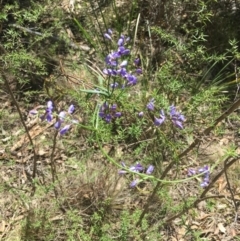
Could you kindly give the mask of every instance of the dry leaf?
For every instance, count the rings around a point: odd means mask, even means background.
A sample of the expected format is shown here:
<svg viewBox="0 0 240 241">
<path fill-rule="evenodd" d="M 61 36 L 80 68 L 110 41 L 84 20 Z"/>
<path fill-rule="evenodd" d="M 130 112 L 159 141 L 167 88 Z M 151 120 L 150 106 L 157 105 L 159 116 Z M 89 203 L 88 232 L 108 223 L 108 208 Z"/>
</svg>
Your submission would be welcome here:
<svg viewBox="0 0 240 241">
<path fill-rule="evenodd" d="M 234 237 L 236 236 L 236 232 L 234 228 L 230 228 L 230 234 L 233 238 Z"/>
<path fill-rule="evenodd" d="M 224 233 L 226 232 L 226 228 L 224 227 L 223 223 L 218 223 L 218 227 L 221 232 Z"/>
<path fill-rule="evenodd" d="M 3 233 L 5 231 L 6 223 L 3 219 L 2 222 L 0 224 L 0 233 Z"/>
</svg>

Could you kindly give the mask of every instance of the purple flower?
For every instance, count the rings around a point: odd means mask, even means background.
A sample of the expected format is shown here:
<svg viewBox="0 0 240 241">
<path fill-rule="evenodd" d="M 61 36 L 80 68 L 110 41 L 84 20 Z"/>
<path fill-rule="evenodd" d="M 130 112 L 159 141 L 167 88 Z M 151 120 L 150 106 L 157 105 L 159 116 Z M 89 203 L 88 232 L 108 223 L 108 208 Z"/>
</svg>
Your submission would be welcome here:
<svg viewBox="0 0 240 241">
<path fill-rule="evenodd" d="M 49 122 L 51 122 L 53 118 L 52 112 L 53 108 L 53 103 L 52 101 L 48 101 L 47 104 L 47 108 L 45 112 L 45 114 L 40 117 L 43 121 L 45 119 Z"/>
<path fill-rule="evenodd" d="M 188 170 L 188 174 L 186 174 L 190 177 L 194 175 L 196 175 L 196 170 L 192 168 L 189 168 Z"/>
<path fill-rule="evenodd" d="M 118 43 L 117 41 L 118 46 L 123 46 L 125 43 L 125 37 L 126 36 L 122 35 L 121 36 L 118 41 Z"/>
<path fill-rule="evenodd" d="M 35 109 L 33 109 L 29 111 L 29 114 L 34 115 L 38 114 L 38 111 Z"/>
<path fill-rule="evenodd" d="M 130 50 L 125 48 L 124 46 L 120 46 L 118 49 L 118 52 L 117 52 L 119 56 L 120 57 L 124 55 L 129 55 L 130 54 Z"/>
<path fill-rule="evenodd" d="M 120 57 L 118 54 L 119 53 L 114 52 L 109 54 L 108 55 L 105 60 L 107 65 L 113 66 L 113 67 L 117 66 L 117 63 L 116 59 Z"/>
<path fill-rule="evenodd" d="M 113 72 L 113 70 L 111 69 L 104 69 L 103 72 L 106 76 L 107 75 L 111 76 Z"/>
<path fill-rule="evenodd" d="M 137 81 L 137 80 L 136 76 L 129 74 L 128 75 L 127 73 L 126 78 L 128 82 L 127 85 L 136 85 Z"/>
<path fill-rule="evenodd" d="M 125 170 L 119 170 L 118 173 L 121 174 L 126 174 L 128 172 Z"/>
<path fill-rule="evenodd" d="M 119 170 L 119 172 L 117 173 L 122 174 L 126 174 L 128 172 L 125 170 Z M 125 163 L 123 162 L 121 162 L 121 165 L 125 168 L 127 168 Z"/>
<path fill-rule="evenodd" d="M 47 109 L 46 114 L 45 116 L 47 121 L 50 122 L 51 122 L 53 118 L 52 111 L 48 110 Z"/>
<path fill-rule="evenodd" d="M 155 118 L 154 123 L 156 126 L 160 126 L 160 125 L 164 123 L 162 122 L 164 122 L 166 118 L 163 110 L 161 110 L 160 113 L 160 118 L 153 117 Z"/>
<path fill-rule="evenodd" d="M 135 165 L 130 167 L 129 170 L 135 172 L 141 172 L 145 169 L 144 168 L 140 163 L 138 163 Z"/>
<path fill-rule="evenodd" d="M 65 112 L 63 111 L 61 111 L 58 116 L 58 120 L 57 121 L 54 125 L 55 128 L 58 129 L 60 128 L 61 124 L 64 120 L 65 116 Z"/>
<path fill-rule="evenodd" d="M 137 180 L 133 180 L 130 184 L 130 187 L 133 188 L 137 186 L 137 184 L 141 181 L 139 179 L 135 179 Z"/>
<path fill-rule="evenodd" d="M 155 100 L 153 99 L 151 99 L 149 103 L 147 105 L 147 109 L 153 111 L 154 109 L 154 104 Z"/>
<path fill-rule="evenodd" d="M 118 118 L 122 116 L 121 112 L 116 112 L 113 114 L 115 115 L 113 116 Z"/>
<path fill-rule="evenodd" d="M 45 119 L 49 122 L 51 122 L 53 118 L 52 112 L 53 108 L 53 103 L 52 101 L 48 101 L 47 104 L 47 108 L 45 114 L 40 117 L 43 121 Z"/>
<path fill-rule="evenodd" d="M 202 174 L 202 183 L 201 181 L 200 186 L 204 188 L 208 186 L 210 182 L 210 170 L 209 166 L 205 165 L 204 167 L 200 168 L 196 171 L 197 170 L 193 168 L 189 168 L 188 171 L 188 177 L 193 176 L 197 174 Z"/>
<path fill-rule="evenodd" d="M 52 111 L 53 109 L 53 102 L 52 101 L 48 101 L 47 104 L 47 109 Z"/>
<path fill-rule="evenodd" d="M 111 111 L 116 111 L 117 107 L 117 104 L 112 104 L 111 108 L 110 106 Z"/>
<path fill-rule="evenodd" d="M 112 104 L 110 107 L 106 101 L 100 108 L 99 112 L 99 116 L 107 122 L 105 123 L 110 123 L 113 118 L 117 118 L 121 117 L 121 112 L 118 112 L 117 109 L 117 104 Z"/>
<path fill-rule="evenodd" d="M 73 113 L 75 110 L 75 108 L 73 104 L 71 104 L 68 109 L 68 113 L 70 114 L 74 114 Z"/>
<path fill-rule="evenodd" d="M 104 37 L 109 40 L 112 40 L 111 36 L 112 34 L 112 30 L 110 29 L 108 29 L 107 33 L 104 33 Z"/>
<path fill-rule="evenodd" d="M 198 173 L 205 173 L 209 172 L 209 168 L 206 164 L 204 167 L 198 169 Z"/>
<path fill-rule="evenodd" d="M 70 129 L 71 125 L 67 125 L 61 129 L 59 133 L 61 134 L 59 135 L 63 135 Z"/>
<path fill-rule="evenodd" d="M 109 33 L 105 33 L 104 36 L 106 39 L 111 40 L 112 40 L 112 39 Z"/>
<path fill-rule="evenodd" d="M 185 117 L 177 111 L 176 112 L 176 107 L 172 105 L 171 107 L 170 105 L 170 117 L 172 121 L 173 124 L 177 127 L 181 129 L 183 129 L 183 122 L 185 121 Z"/>
<path fill-rule="evenodd" d="M 124 174 L 128 172 L 124 170 L 123 170 L 119 170 L 118 173 L 120 174 Z M 127 168 L 126 164 L 123 162 L 121 162 L 122 167 Z"/>
<path fill-rule="evenodd" d="M 134 63 L 136 67 L 141 66 L 141 62 L 140 58 L 136 58 L 134 61 Z"/>
<path fill-rule="evenodd" d="M 127 74 L 126 68 L 121 68 L 117 70 L 117 74 L 123 77 L 125 77 Z"/>
<path fill-rule="evenodd" d="M 172 117 L 172 121 L 175 126 L 181 129 L 183 129 L 183 127 L 182 122 L 177 120 L 173 118 Z"/>
<path fill-rule="evenodd" d="M 141 119 L 143 117 L 144 113 L 143 111 L 142 111 L 138 113 L 138 115 Z"/>
<path fill-rule="evenodd" d="M 65 115 L 66 115 L 65 111 L 61 111 L 58 116 L 58 118 L 62 121 L 64 121 Z"/>
<path fill-rule="evenodd" d="M 203 188 L 207 187 L 209 185 L 209 181 L 204 181 L 202 182 L 201 182 L 200 186 Z"/>
<path fill-rule="evenodd" d="M 114 89 L 118 87 L 120 85 L 116 82 L 111 84 L 110 83 L 110 87 Z"/>
<path fill-rule="evenodd" d="M 61 125 L 61 121 L 59 119 L 54 125 L 55 128 L 58 129 L 59 129 Z"/>
<path fill-rule="evenodd" d="M 112 119 L 112 116 L 110 114 L 106 114 L 105 117 L 105 121 L 108 123 L 110 123 Z"/>
<path fill-rule="evenodd" d="M 138 173 L 142 172 L 146 169 L 139 163 L 138 163 L 134 165 L 129 168 L 129 172 L 130 171 Z M 140 179 L 136 179 L 134 180 L 130 183 L 130 187 L 132 188 L 137 186 L 142 180 Z M 151 175 L 154 170 L 154 166 L 153 165 L 149 165 L 146 171 L 146 172 L 147 175 Z M 125 174 L 128 172 L 125 170 L 121 170 L 120 169 L 119 174 Z M 125 168 L 127 168 L 124 162 L 121 162 L 121 165 Z"/>
<path fill-rule="evenodd" d="M 146 171 L 146 174 L 150 175 L 150 173 L 151 175 L 154 170 L 154 166 L 153 165 L 149 165 L 149 166 Z"/>
<path fill-rule="evenodd" d="M 136 74 L 140 75 L 141 73 L 142 75 L 142 69 L 138 68 L 137 70 L 136 68 Z"/>
</svg>

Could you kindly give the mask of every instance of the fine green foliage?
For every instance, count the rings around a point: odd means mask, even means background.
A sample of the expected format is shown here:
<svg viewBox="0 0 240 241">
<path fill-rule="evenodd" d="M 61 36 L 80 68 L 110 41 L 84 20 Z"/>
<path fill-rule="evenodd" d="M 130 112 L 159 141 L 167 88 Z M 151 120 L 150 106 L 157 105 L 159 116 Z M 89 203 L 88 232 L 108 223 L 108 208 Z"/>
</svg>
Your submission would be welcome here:
<svg viewBox="0 0 240 241">
<path fill-rule="evenodd" d="M 0 74 L 1 95 L 6 95 L 6 103 L 0 111 L 0 120 L 2 125 L 1 139 L 4 146 L 1 150 L 1 161 L 0 210 L 10 209 L 8 213 L 3 212 L 3 218 L 0 222 L 0 233 L 2 240 L 60 240 L 108 241 L 149 240 L 209 240 L 213 237 L 191 224 L 194 219 L 204 223 L 204 218 L 218 211 L 224 177 L 228 191 L 223 194 L 234 202 L 234 213 L 238 211 L 234 192 L 238 190 L 236 180 L 227 176 L 239 176 L 239 168 L 229 169 L 239 159 L 238 142 L 223 147 L 215 144 L 225 140 L 232 126 L 239 122 L 239 117 L 234 113 L 239 107 L 239 45 L 240 37 L 235 25 L 240 3 L 233 8 L 227 0 L 225 11 L 223 1 L 157 1 L 153 0 L 109 1 L 55 1 L 42 0 L 0 3 Z M 226 31 L 224 37 L 221 30 Z M 13 205 L 8 207 L 13 199 Z"/>
</svg>

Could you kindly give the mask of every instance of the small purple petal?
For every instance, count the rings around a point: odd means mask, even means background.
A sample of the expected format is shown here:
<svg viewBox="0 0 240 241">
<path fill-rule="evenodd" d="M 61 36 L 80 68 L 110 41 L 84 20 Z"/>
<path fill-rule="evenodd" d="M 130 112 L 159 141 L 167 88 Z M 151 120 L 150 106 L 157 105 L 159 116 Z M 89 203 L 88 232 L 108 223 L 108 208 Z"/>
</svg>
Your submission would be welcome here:
<svg viewBox="0 0 240 241">
<path fill-rule="evenodd" d="M 38 114 L 38 111 L 35 109 L 33 109 L 29 111 L 29 114 L 34 115 Z"/>
<path fill-rule="evenodd" d="M 171 117 L 175 115 L 176 115 L 176 107 L 172 105 L 170 107 L 170 115 Z"/>
<path fill-rule="evenodd" d="M 140 66 L 141 64 L 140 58 L 136 58 L 134 61 L 134 63 L 136 66 Z"/>
<path fill-rule="evenodd" d="M 149 167 L 147 169 L 146 174 L 150 175 L 150 173 L 151 175 L 154 170 L 154 166 L 153 165 L 149 165 Z"/>
<path fill-rule="evenodd" d="M 210 184 L 207 182 L 203 182 L 199 185 L 203 188 L 204 188 L 208 186 Z"/>
<path fill-rule="evenodd" d="M 184 115 L 180 114 L 178 117 L 179 120 L 183 122 L 184 120 L 185 122 L 185 118 Z"/>
<path fill-rule="evenodd" d="M 139 179 L 135 179 L 137 180 L 133 180 L 130 184 L 131 189 L 132 188 L 136 187 L 139 182 Z"/>
<path fill-rule="evenodd" d="M 107 33 L 105 33 L 104 36 L 106 39 L 111 40 L 112 39 L 110 35 Z"/>
<path fill-rule="evenodd" d="M 198 169 L 198 172 L 201 173 L 209 171 L 209 167 L 206 165 L 203 167 Z"/>
<path fill-rule="evenodd" d="M 113 71 L 111 70 L 113 69 L 104 69 L 103 72 L 106 76 L 107 75 L 111 76 Z"/>
<path fill-rule="evenodd" d="M 119 170 L 118 173 L 121 174 L 126 174 L 128 172 L 124 170 Z"/>
<path fill-rule="evenodd" d="M 110 107 L 111 111 L 116 111 L 117 107 L 117 104 L 112 104 L 111 109 Z"/>
<path fill-rule="evenodd" d="M 138 75 L 142 74 L 142 69 L 136 69 L 136 72 Z"/>
<path fill-rule="evenodd" d="M 121 162 L 121 165 L 125 168 L 126 168 L 126 164 L 123 162 Z"/>
<path fill-rule="evenodd" d="M 136 172 L 140 172 L 144 170 L 144 167 L 139 163 L 138 163 L 134 166 L 132 166 L 128 169 L 131 171 Z"/>
<path fill-rule="evenodd" d="M 112 118 L 110 114 L 106 114 L 108 115 L 105 115 L 105 121 L 108 123 L 110 123 Z"/>
<path fill-rule="evenodd" d="M 54 124 L 54 127 L 57 129 L 61 128 L 60 127 L 62 122 L 59 120 Z"/>
<path fill-rule="evenodd" d="M 116 88 L 120 85 L 116 82 L 111 84 L 110 83 L 111 88 L 115 89 Z"/>
<path fill-rule="evenodd" d="M 143 111 L 142 111 L 138 113 L 138 115 L 140 118 L 143 117 L 144 113 Z"/>
<path fill-rule="evenodd" d="M 135 85 L 137 83 L 137 79 L 134 75 L 128 74 L 126 77 L 128 81 L 128 84 L 126 85 Z"/>
<path fill-rule="evenodd" d="M 118 118 L 122 116 L 121 112 L 117 112 L 114 114 L 115 115 L 113 116 Z"/>
<path fill-rule="evenodd" d="M 61 121 L 64 121 L 65 115 L 65 111 L 61 111 L 58 116 Z"/>
<path fill-rule="evenodd" d="M 48 101 L 47 104 L 47 109 L 49 110 L 53 110 L 53 102 L 52 101 Z"/>
<path fill-rule="evenodd" d="M 46 115 L 46 120 L 49 122 L 51 122 L 53 118 L 53 116 L 51 112 L 48 112 Z"/>
<path fill-rule="evenodd" d="M 147 105 L 147 109 L 153 111 L 154 109 L 154 99 L 151 99 L 149 103 Z"/>
<path fill-rule="evenodd" d="M 107 33 L 108 31 L 108 34 L 112 35 L 113 31 L 110 29 L 108 29 Z"/>
<path fill-rule="evenodd" d="M 129 55 L 130 54 L 130 50 L 129 49 L 126 49 L 120 53 L 122 53 L 122 55 Z"/>
<path fill-rule="evenodd" d="M 75 110 L 75 108 L 73 104 L 71 104 L 68 109 L 68 113 L 70 114 L 74 114 L 73 113 Z"/>
<path fill-rule="evenodd" d="M 61 134 L 59 135 L 63 135 L 70 129 L 71 125 L 66 125 L 65 127 L 61 129 L 59 133 Z"/>
<path fill-rule="evenodd" d="M 121 36 L 118 41 L 117 43 L 119 47 L 120 46 L 124 45 L 124 36 Z"/>
<path fill-rule="evenodd" d="M 186 174 L 190 177 L 194 175 L 196 175 L 196 170 L 192 168 L 189 168 L 188 170 L 188 174 Z"/>
<path fill-rule="evenodd" d="M 101 111 L 99 111 L 99 115 L 101 118 L 105 118 L 105 112 Z"/>
<path fill-rule="evenodd" d="M 172 121 L 175 126 L 181 129 L 183 129 L 183 127 L 182 122 L 181 122 L 177 120 L 174 120 Z"/>
<path fill-rule="evenodd" d="M 164 116 L 160 118 L 153 117 L 156 118 L 154 120 L 154 124 L 155 126 L 159 126 L 162 125 L 165 120 L 165 116 Z"/>
<path fill-rule="evenodd" d="M 123 77 L 125 77 L 127 74 L 126 68 L 119 68 L 121 69 L 117 70 L 117 74 Z"/>
</svg>

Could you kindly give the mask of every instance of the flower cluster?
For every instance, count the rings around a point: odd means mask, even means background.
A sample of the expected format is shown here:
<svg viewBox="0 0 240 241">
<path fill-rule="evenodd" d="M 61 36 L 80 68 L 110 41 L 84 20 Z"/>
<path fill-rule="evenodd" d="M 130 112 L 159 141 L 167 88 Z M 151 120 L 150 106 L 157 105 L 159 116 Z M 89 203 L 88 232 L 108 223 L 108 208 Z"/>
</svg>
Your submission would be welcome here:
<svg viewBox="0 0 240 241">
<path fill-rule="evenodd" d="M 172 105 L 171 107 L 170 105 L 170 117 L 173 124 L 177 127 L 181 129 L 183 129 L 183 122 L 185 121 L 185 117 L 177 111 L 176 112 L 176 107 Z"/>
<path fill-rule="evenodd" d="M 118 76 L 124 79 L 124 82 L 121 87 L 123 88 L 126 86 L 131 86 L 136 84 L 137 83 L 137 79 L 136 75 L 132 74 L 133 73 L 127 71 L 128 62 L 124 57 L 129 55 L 130 54 L 130 50 L 129 49 L 125 47 L 126 43 L 129 41 L 129 37 L 125 37 L 124 35 L 121 35 L 117 42 L 118 47 L 116 51 L 113 51 L 109 54 L 107 56 L 105 60 L 107 66 L 108 67 L 103 70 L 103 73 L 109 76 L 113 76 L 116 77 Z M 139 75 L 143 72 L 142 71 L 140 67 L 141 63 L 139 58 L 134 59 L 135 70 L 135 74 Z M 107 33 L 104 34 L 104 37 L 109 40 L 112 40 L 112 30 L 109 29 Z M 116 88 L 119 87 L 119 83 L 115 80 L 114 81 L 111 85 L 112 88 Z"/>
<path fill-rule="evenodd" d="M 45 119 L 49 122 L 51 122 L 53 118 L 53 105 L 52 101 L 48 101 L 47 103 L 47 107 L 44 115 L 40 116 L 41 120 L 43 121 Z"/>
<path fill-rule="evenodd" d="M 148 175 L 151 175 L 154 170 L 154 166 L 153 165 L 149 165 L 148 168 L 144 168 L 144 166 L 143 166 L 139 163 L 137 163 L 129 168 L 128 169 L 123 161 L 121 164 L 124 168 L 126 168 L 130 171 L 138 173 L 144 173 Z M 142 180 L 138 178 L 134 180 L 130 183 L 130 187 L 133 188 L 137 186 Z M 129 171 L 124 170 L 120 170 L 119 173 L 120 174 L 125 174 Z"/>
<path fill-rule="evenodd" d="M 183 129 L 183 123 L 185 120 L 185 119 L 184 115 L 177 111 L 176 112 L 176 107 L 173 105 L 170 106 L 169 117 L 174 126 L 179 127 L 177 128 Z M 159 116 L 154 116 L 154 124 L 155 126 L 159 126 L 163 124 L 165 122 L 166 118 L 164 111 L 165 110 L 160 110 Z M 151 99 L 147 105 L 148 106 L 146 106 L 149 111 L 154 111 L 155 107 L 155 100 L 153 99 Z M 143 112 L 140 112 L 139 115 L 139 117 L 141 117 L 143 116 Z"/>
<path fill-rule="evenodd" d="M 110 123 L 114 118 L 118 118 L 121 117 L 121 112 L 118 112 L 117 109 L 117 104 L 114 104 L 110 105 L 106 102 L 104 102 L 102 106 L 100 108 L 99 112 L 99 116 L 104 120 L 106 121 L 104 122 Z"/>
<path fill-rule="evenodd" d="M 74 105 L 70 105 L 68 109 L 68 111 L 61 111 L 57 116 L 57 120 L 55 124 L 54 123 L 54 127 L 58 130 L 60 129 L 59 133 L 62 135 L 66 133 L 71 127 L 72 124 L 74 124 L 78 123 L 78 121 L 73 119 L 69 121 L 67 125 L 65 125 L 61 130 L 60 128 L 63 122 L 65 122 L 67 118 L 66 119 L 67 115 L 72 115 L 75 110 L 75 109 Z M 47 107 L 44 114 L 40 116 L 40 117 L 42 121 L 46 120 L 50 123 L 53 119 L 53 109 L 54 109 L 52 100 L 47 102 Z M 38 114 L 38 110 L 34 109 L 30 111 L 30 114 Z"/>
<path fill-rule="evenodd" d="M 193 168 L 189 168 L 188 171 L 188 177 L 193 176 L 197 174 L 202 174 L 202 181 L 200 185 L 200 186 L 204 188 L 208 186 L 210 181 L 210 170 L 209 166 L 205 165 L 204 167 L 197 169 L 197 170 Z"/>
</svg>

